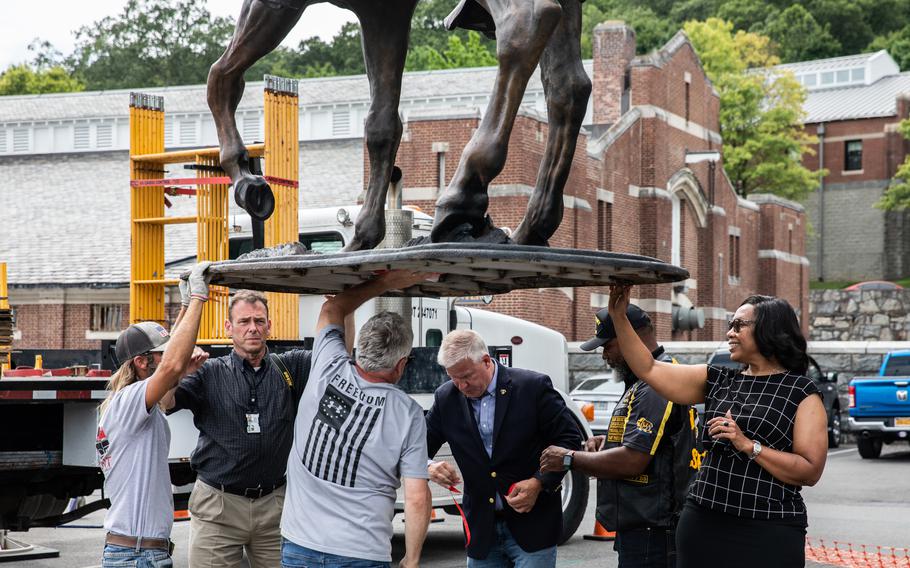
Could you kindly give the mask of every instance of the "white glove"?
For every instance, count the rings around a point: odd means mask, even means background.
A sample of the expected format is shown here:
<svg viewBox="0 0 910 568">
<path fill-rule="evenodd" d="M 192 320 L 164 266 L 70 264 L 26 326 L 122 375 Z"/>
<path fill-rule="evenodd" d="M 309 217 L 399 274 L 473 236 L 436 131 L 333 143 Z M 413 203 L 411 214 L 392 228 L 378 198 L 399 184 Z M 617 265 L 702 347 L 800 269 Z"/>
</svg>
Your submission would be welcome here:
<svg viewBox="0 0 910 568">
<path fill-rule="evenodd" d="M 188 279 L 188 285 L 190 297 L 198 299 L 204 302 L 208 300 L 208 283 L 211 278 L 206 272 L 208 268 L 212 263 L 208 261 L 204 261 L 197 264 L 192 270 Z"/>
<path fill-rule="evenodd" d="M 181 304 L 184 308 L 188 306 L 190 302 L 190 291 L 189 286 L 188 279 L 180 278 L 178 285 L 181 300 Z"/>
</svg>

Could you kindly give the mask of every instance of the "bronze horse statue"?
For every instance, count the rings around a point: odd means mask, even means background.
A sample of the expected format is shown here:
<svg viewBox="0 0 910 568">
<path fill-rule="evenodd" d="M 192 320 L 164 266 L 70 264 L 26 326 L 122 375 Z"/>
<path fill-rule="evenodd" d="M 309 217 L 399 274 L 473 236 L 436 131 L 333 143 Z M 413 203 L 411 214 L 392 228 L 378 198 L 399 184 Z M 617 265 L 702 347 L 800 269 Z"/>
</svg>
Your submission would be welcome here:
<svg viewBox="0 0 910 568">
<path fill-rule="evenodd" d="M 524 219 L 511 235 L 512 243 L 545 246 L 560 224 L 563 213 L 563 188 L 568 176 L 592 85 L 584 69 L 580 55 L 581 0 L 462 0 L 445 22 L 448 28 L 460 27 L 480 31 L 497 39 L 496 52 L 499 65 L 490 102 L 477 131 L 464 150 L 452 181 L 437 200 L 431 242 L 490 238 L 496 231 L 486 213 L 489 201 L 487 187 L 505 166 L 510 134 L 529 79 L 539 63 L 547 105 L 549 132 L 535 187 Z M 356 222 L 355 237 L 346 250 L 374 249 L 385 235 L 384 204 L 402 132 L 398 109 L 412 16 L 418 0 L 329 0 L 332 4 L 352 11 L 360 21 L 365 64 L 372 98 L 365 124 L 365 141 L 369 157 L 369 180 L 364 205 Z M 277 47 L 299 20 L 308 5 L 325 0 L 244 0 L 234 34 L 226 50 L 209 71 L 207 96 L 219 137 L 221 165 L 232 181 L 239 201 L 254 218 L 267 218 L 274 206 L 260 196 L 272 194 L 264 178 L 250 172 L 250 163 L 233 117 L 243 92 L 245 70 Z"/>
</svg>

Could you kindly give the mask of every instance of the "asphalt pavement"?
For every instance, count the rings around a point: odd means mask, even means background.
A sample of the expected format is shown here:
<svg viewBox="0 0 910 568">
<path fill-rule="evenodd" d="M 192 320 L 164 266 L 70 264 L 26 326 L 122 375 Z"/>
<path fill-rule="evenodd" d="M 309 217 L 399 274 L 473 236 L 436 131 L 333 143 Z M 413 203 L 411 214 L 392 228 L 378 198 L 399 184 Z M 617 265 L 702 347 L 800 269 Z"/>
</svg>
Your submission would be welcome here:
<svg viewBox="0 0 910 568">
<path fill-rule="evenodd" d="M 815 547 L 821 542 L 830 548 L 836 540 L 839 547 L 866 545 L 869 551 L 882 547 L 910 548 L 910 447 L 906 443 L 886 446 L 879 460 L 862 460 L 853 446 L 830 451 L 825 472 L 818 485 L 802 490 L 809 512 L 808 536 Z M 104 512 L 100 511 L 64 527 L 53 529 L 34 529 L 26 533 L 10 533 L 13 538 L 35 545 L 53 548 L 60 551 L 59 558 L 19 561 L 7 565 L 19 568 L 85 568 L 99 566 L 103 539 L 102 525 Z M 583 540 L 582 534 L 591 532 L 594 526 L 594 485 L 585 518 L 575 536 L 558 550 L 558 567 L 587 566 L 611 568 L 618 566 L 612 543 Z M 458 516 L 443 515 L 444 521 L 432 524 L 424 549 L 422 566 L 438 568 L 461 567 L 465 565 L 461 520 Z M 177 545 L 174 557 L 174 566 L 187 566 L 188 521 L 174 524 L 173 537 Z M 394 557 L 400 558 L 403 548 L 404 526 L 400 515 L 395 518 Z M 828 564 L 809 562 L 807 566 L 820 567 Z"/>
</svg>

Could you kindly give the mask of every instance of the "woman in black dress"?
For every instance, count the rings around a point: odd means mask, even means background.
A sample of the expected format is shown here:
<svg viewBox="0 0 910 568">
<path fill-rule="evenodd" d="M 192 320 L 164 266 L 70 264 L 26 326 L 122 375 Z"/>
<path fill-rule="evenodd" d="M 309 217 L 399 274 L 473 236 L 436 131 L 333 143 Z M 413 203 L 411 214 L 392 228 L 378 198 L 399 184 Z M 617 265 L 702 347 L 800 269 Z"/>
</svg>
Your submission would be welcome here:
<svg viewBox="0 0 910 568">
<path fill-rule="evenodd" d="M 792 307 L 785 300 L 766 296 L 749 296 L 735 312 L 727 333 L 732 359 L 744 365 L 742 372 L 705 365 L 676 365 L 655 361 L 633 330 L 626 317 L 631 287 L 611 287 L 609 308 L 623 357 L 636 375 L 669 400 L 682 404 L 705 403 L 704 440 L 707 452 L 677 526 L 677 565 L 681 568 L 700 566 L 749 568 L 784 568 L 805 566 L 806 509 L 800 493 L 801 486 L 818 483 L 827 457 L 827 415 L 820 394 L 813 382 L 805 376 L 808 365 L 805 340 Z"/>
</svg>

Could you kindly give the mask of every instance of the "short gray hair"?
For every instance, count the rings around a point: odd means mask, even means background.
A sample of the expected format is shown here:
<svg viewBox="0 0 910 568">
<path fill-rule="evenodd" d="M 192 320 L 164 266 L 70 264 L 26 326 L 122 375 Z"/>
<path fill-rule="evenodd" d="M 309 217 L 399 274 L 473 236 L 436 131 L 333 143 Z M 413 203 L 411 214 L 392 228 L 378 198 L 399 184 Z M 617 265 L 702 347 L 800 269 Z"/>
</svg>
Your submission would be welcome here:
<svg viewBox="0 0 910 568">
<path fill-rule="evenodd" d="M 438 353 L 437 362 L 445 368 L 449 368 L 468 358 L 476 363 L 481 361 L 488 352 L 487 346 L 481 336 L 475 331 L 467 329 L 451 331 L 443 340 Z"/>
<path fill-rule="evenodd" d="M 409 355 L 413 340 L 413 332 L 411 328 L 411 322 L 392 312 L 382 312 L 370 318 L 361 328 L 357 343 L 356 363 L 365 371 L 372 372 L 391 370 L 403 358 Z"/>
</svg>

